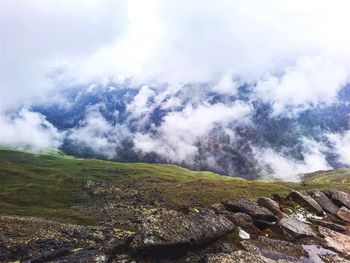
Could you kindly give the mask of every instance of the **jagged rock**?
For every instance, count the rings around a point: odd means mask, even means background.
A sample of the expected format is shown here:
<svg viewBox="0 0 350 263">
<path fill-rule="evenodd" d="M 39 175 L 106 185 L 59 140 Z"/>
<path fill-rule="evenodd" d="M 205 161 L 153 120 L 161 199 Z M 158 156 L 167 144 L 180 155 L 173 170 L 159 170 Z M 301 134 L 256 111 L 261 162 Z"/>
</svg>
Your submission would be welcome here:
<svg viewBox="0 0 350 263">
<path fill-rule="evenodd" d="M 334 215 L 336 214 L 339 208 L 339 207 L 332 202 L 331 199 L 329 199 L 325 193 L 317 189 L 312 189 L 314 190 L 309 190 L 307 193 L 322 207 L 324 211 Z"/>
<path fill-rule="evenodd" d="M 307 256 L 306 251 L 300 246 L 287 241 L 277 240 L 271 239 L 266 237 L 260 236 L 257 240 L 243 241 L 241 243 L 244 248 L 248 251 L 254 253 L 259 253 L 266 257 L 271 257 L 275 259 L 281 259 L 293 261 L 299 261 Z"/>
<path fill-rule="evenodd" d="M 187 214 L 173 210 L 161 209 L 149 216 L 144 222 L 140 230 L 138 231 L 130 245 L 133 252 L 146 252 L 156 250 L 178 249 L 177 248 L 187 249 L 194 246 L 201 245 L 220 237 L 232 231 L 235 227 L 233 223 L 224 216 L 216 214 L 212 209 L 203 209 L 198 212 L 191 212 Z"/>
<path fill-rule="evenodd" d="M 342 206 L 344 206 L 350 209 L 350 196 L 349 194 L 342 191 L 336 190 L 324 190 L 324 193 L 330 197 L 335 203 L 337 205 L 341 207 Z"/>
<path fill-rule="evenodd" d="M 282 218 L 279 222 L 280 227 L 288 234 L 295 238 L 306 236 L 315 237 L 317 236 L 310 226 L 303 222 L 295 218 L 291 217 L 284 217 L 286 218 Z"/>
<path fill-rule="evenodd" d="M 231 213 L 228 218 L 237 226 L 241 227 L 242 229 L 251 234 L 259 234 L 262 232 L 253 224 L 253 220 L 251 216 L 247 214 L 243 213 Z"/>
<path fill-rule="evenodd" d="M 221 202 L 231 211 L 234 212 L 240 212 L 245 213 L 249 215 L 254 219 L 262 220 L 265 221 L 276 222 L 277 220 L 276 216 L 269 210 L 267 208 L 260 206 L 254 202 L 244 199 L 234 200 L 230 200 L 226 199 Z"/>
<path fill-rule="evenodd" d="M 324 236 L 326 243 L 327 241 L 327 246 L 332 248 L 341 253 L 343 253 L 347 255 L 350 255 L 350 236 L 339 233 L 324 227 L 320 226 L 319 225 L 318 229 L 321 235 Z"/>
<path fill-rule="evenodd" d="M 342 220 L 346 222 L 350 222 L 350 210 L 343 206 L 344 207 L 342 207 L 338 210 L 336 215 Z"/>
<path fill-rule="evenodd" d="M 310 196 L 305 192 L 301 192 L 293 190 L 288 194 L 287 199 L 290 200 L 291 200 L 301 205 L 301 206 L 305 206 L 307 208 L 312 212 L 313 212 L 319 215 L 323 215 L 323 210 L 321 206 Z"/>
<path fill-rule="evenodd" d="M 271 199 L 266 197 L 263 197 L 258 199 L 258 205 L 259 205 L 266 208 L 276 215 L 277 216 L 278 216 L 282 215 L 279 204 L 275 201 Z"/>
<path fill-rule="evenodd" d="M 207 255 L 205 259 L 204 260 L 205 263 L 253 263 L 273 263 L 277 262 L 282 263 L 286 263 L 289 261 L 281 260 L 276 261 L 271 259 L 270 259 L 258 254 L 240 250 L 228 254 L 222 253 L 217 254 Z"/>
<path fill-rule="evenodd" d="M 344 232 L 347 231 L 347 227 L 345 226 L 330 222 L 329 222 L 322 220 L 315 219 L 311 218 L 307 219 L 312 223 L 329 228 L 330 229 L 340 232 Z"/>
</svg>

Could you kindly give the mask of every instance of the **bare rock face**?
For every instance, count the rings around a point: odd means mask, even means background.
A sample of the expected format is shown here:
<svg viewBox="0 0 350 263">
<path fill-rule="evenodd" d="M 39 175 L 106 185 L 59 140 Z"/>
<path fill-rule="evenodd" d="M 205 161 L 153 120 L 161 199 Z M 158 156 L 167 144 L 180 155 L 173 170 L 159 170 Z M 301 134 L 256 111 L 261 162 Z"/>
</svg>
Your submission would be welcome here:
<svg viewBox="0 0 350 263">
<path fill-rule="evenodd" d="M 249 215 L 255 220 L 260 220 L 270 222 L 276 222 L 277 218 L 271 211 L 264 207 L 260 206 L 254 202 L 245 199 L 231 200 L 226 199 L 221 202 L 231 211 L 234 212 L 240 212 L 245 213 Z"/>
<path fill-rule="evenodd" d="M 261 197 L 263 198 L 258 199 L 258 205 L 261 205 L 259 206 L 264 207 L 271 211 L 271 212 L 277 216 L 281 216 L 282 215 L 279 204 L 275 201 L 271 199 L 266 197 Z"/>
<path fill-rule="evenodd" d="M 157 250 L 175 249 L 178 248 L 187 249 L 194 246 L 202 245 L 220 237 L 232 231 L 235 227 L 233 223 L 224 216 L 216 214 L 212 209 L 203 209 L 198 212 L 191 212 L 187 214 L 173 210 L 161 209 L 151 215 L 146 219 L 141 228 L 137 233 L 130 245 L 130 248 L 135 252 L 145 252 Z"/>
<path fill-rule="evenodd" d="M 301 192 L 293 190 L 292 190 L 287 197 L 288 200 L 291 200 L 307 208 L 312 212 L 317 213 L 315 214 L 321 215 L 323 214 L 323 210 L 321 206 L 310 196 L 305 192 Z"/>
<path fill-rule="evenodd" d="M 218 254 L 208 255 L 204 261 L 204 262 L 209 263 L 260 263 L 264 263 L 287 262 L 289 261 L 277 261 L 270 259 L 258 254 L 245 251 L 241 250 L 239 250 L 229 254 L 220 253 Z"/>
<path fill-rule="evenodd" d="M 318 229 L 321 235 L 324 236 L 325 241 L 327 242 L 327 246 L 332 248 L 337 251 L 346 255 L 350 255 L 350 236 L 339 233 L 324 227 L 319 226 Z"/>
<path fill-rule="evenodd" d="M 346 222 L 350 222 L 350 210 L 343 206 L 344 207 L 342 207 L 337 211 L 336 215 L 342 220 Z"/>
<path fill-rule="evenodd" d="M 295 218 L 289 217 L 284 217 L 286 218 L 282 218 L 279 222 L 280 227 L 288 234 L 293 237 L 296 238 L 307 236 L 312 237 L 317 237 L 316 233 L 315 233 L 309 225 Z"/>
<path fill-rule="evenodd" d="M 280 240 L 276 240 L 261 236 L 256 240 L 242 241 L 241 243 L 244 248 L 249 252 L 262 254 L 263 256 L 276 259 L 295 261 L 301 261 L 308 256 L 305 250 L 299 245 L 294 244 L 290 242 Z"/>
<path fill-rule="evenodd" d="M 335 203 L 336 204 L 341 207 L 341 206 L 345 206 L 346 208 L 350 209 L 350 195 L 342 191 L 336 190 L 324 190 L 325 194 L 329 196 Z"/>
<path fill-rule="evenodd" d="M 317 189 L 314 189 L 307 192 L 322 208 L 324 211 L 333 215 L 335 215 L 337 212 L 339 208 L 339 207 L 332 202 L 330 198 L 328 198 L 326 194 L 323 192 Z"/>
</svg>

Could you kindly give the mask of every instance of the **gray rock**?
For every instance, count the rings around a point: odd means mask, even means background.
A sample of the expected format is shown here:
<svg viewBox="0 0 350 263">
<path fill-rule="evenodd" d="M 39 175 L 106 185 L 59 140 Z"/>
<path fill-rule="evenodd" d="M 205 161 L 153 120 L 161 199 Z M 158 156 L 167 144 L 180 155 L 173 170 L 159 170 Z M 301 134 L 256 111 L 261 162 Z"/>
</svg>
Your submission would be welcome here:
<svg viewBox="0 0 350 263">
<path fill-rule="evenodd" d="M 340 257 L 338 255 L 334 254 L 327 254 L 323 255 L 319 255 L 319 256 L 322 260 L 325 263 L 350 263 L 350 261 Z"/>
<path fill-rule="evenodd" d="M 323 210 L 321 206 L 310 196 L 305 192 L 301 192 L 293 190 L 292 190 L 287 197 L 288 200 L 291 200 L 310 210 L 310 211 L 315 213 L 319 215 L 323 215 Z"/>
<path fill-rule="evenodd" d="M 320 220 L 311 218 L 308 218 L 308 222 L 309 221 L 312 223 L 329 228 L 330 229 L 340 232 L 344 232 L 347 231 L 347 227 L 342 225 L 337 224 L 332 222 L 328 222 L 324 220 Z"/>
<path fill-rule="evenodd" d="M 327 242 L 327 246 L 341 253 L 348 255 L 350 255 L 350 236 L 339 233 L 324 227 L 320 226 L 319 225 L 318 229 L 321 235 L 324 236 L 325 241 Z"/>
<path fill-rule="evenodd" d="M 350 196 L 349 194 L 342 191 L 336 190 L 324 190 L 324 193 L 332 199 L 334 203 L 340 207 L 343 206 L 348 207 L 346 208 L 350 209 Z"/>
<path fill-rule="evenodd" d="M 264 256 L 270 258 L 277 259 L 281 259 L 293 261 L 300 261 L 308 256 L 306 252 L 301 246 L 286 241 L 278 240 L 271 239 L 266 237 L 261 236 L 256 240 L 245 241 L 241 242 L 242 246 L 248 251 L 254 253 L 260 253 Z"/>
<path fill-rule="evenodd" d="M 217 204 L 214 204 L 210 206 L 216 213 L 220 214 L 224 214 L 229 211 L 226 210 L 226 208 L 223 204 L 219 203 L 215 203 Z"/>
<path fill-rule="evenodd" d="M 244 199 L 234 200 L 230 200 L 226 199 L 221 202 L 231 211 L 234 212 L 240 212 L 245 213 L 249 215 L 254 219 L 256 219 L 264 221 L 276 222 L 277 218 L 271 211 L 264 207 L 260 206 L 254 202 Z"/>
<path fill-rule="evenodd" d="M 303 237 L 304 236 L 317 237 L 316 233 L 315 233 L 309 225 L 295 218 L 289 217 L 284 217 L 286 218 L 282 218 L 279 222 L 279 224 L 283 231 L 284 231 L 291 236 L 295 238 Z"/>
<path fill-rule="evenodd" d="M 310 189 L 307 193 L 322 207 L 324 211 L 334 215 L 336 214 L 339 208 L 339 207 L 332 202 L 330 198 L 326 197 L 328 196 L 323 192 L 319 190 L 315 189 L 311 190 Z"/>
<path fill-rule="evenodd" d="M 258 254 L 240 250 L 228 254 L 222 253 L 217 254 L 209 255 L 205 258 L 204 262 L 209 263 L 261 263 L 265 263 L 286 262 L 288 261 L 277 261 L 270 259 Z"/>
<path fill-rule="evenodd" d="M 338 210 L 336 215 L 342 220 L 346 222 L 350 222 L 350 210 L 343 206 L 344 207 L 342 207 Z"/>
<path fill-rule="evenodd" d="M 191 247 L 205 244 L 212 240 L 216 239 L 232 231 L 235 227 L 233 223 L 224 216 L 216 214 L 212 209 L 203 209 L 198 212 L 191 212 L 187 214 L 173 210 L 160 209 L 155 213 L 149 216 L 144 222 L 140 230 L 138 231 L 130 245 L 131 250 L 134 252 L 145 252 L 157 250 L 162 250 L 172 248 L 176 248 L 187 249 Z"/>
<path fill-rule="evenodd" d="M 228 218 L 237 226 L 241 227 L 244 230 L 250 234 L 259 234 L 262 232 L 253 224 L 253 220 L 251 216 L 247 214 L 243 213 L 231 213 Z"/>
<path fill-rule="evenodd" d="M 259 205 L 266 208 L 276 215 L 276 216 L 280 216 L 282 215 L 279 204 L 275 201 L 271 199 L 266 197 L 263 197 L 258 199 L 258 205 Z"/>
</svg>

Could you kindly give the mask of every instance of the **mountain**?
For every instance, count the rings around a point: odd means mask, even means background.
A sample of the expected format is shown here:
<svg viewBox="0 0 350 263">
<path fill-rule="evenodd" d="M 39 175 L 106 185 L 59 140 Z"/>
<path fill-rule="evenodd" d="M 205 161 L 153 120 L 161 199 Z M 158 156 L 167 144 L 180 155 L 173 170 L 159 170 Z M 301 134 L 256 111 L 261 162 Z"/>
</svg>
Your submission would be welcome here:
<svg viewBox="0 0 350 263">
<path fill-rule="evenodd" d="M 178 166 L 165 164 L 121 163 L 78 158 L 50 152 L 40 154 L 0 149 L 0 220 L 1 224 L 0 239 L 0 262 L 22 261 L 43 262 L 130 262 L 195 262 L 226 262 L 276 262 L 276 258 L 287 259 L 291 262 L 346 262 L 350 252 L 349 241 L 349 224 L 346 218 L 350 213 L 345 207 L 340 208 L 332 202 L 348 202 L 350 189 L 349 170 L 335 170 L 304 175 L 303 183 L 297 183 L 263 180 L 248 180 L 236 177 L 223 176 L 209 172 L 194 172 Z M 331 207 L 335 207 L 338 218 L 330 214 Z M 320 194 L 327 193 L 333 201 L 327 197 L 319 198 Z M 264 248 L 263 253 L 250 253 Z M 316 199 L 311 198 L 306 191 Z M 323 202 L 329 202 L 325 207 Z"/>
<path fill-rule="evenodd" d="M 210 84 L 187 84 L 180 88 L 137 86 L 130 84 L 118 84 L 112 82 L 105 84 L 93 84 L 60 90 L 59 100 L 33 105 L 31 110 L 40 113 L 65 136 L 60 148 L 64 153 L 81 157 L 96 158 L 127 162 L 170 163 L 197 170 L 207 170 L 226 175 L 237 175 L 250 179 L 269 176 L 281 179 L 296 179 L 295 173 L 303 173 L 321 169 L 349 167 L 348 158 L 342 149 L 349 128 L 350 100 L 350 86 L 346 86 L 338 95 L 336 100 L 328 104 L 310 104 L 297 107 L 288 107 L 282 112 L 276 113 L 274 104 L 256 97 L 252 87 L 248 85 L 242 85 L 234 95 L 223 94 L 212 90 Z"/>
</svg>

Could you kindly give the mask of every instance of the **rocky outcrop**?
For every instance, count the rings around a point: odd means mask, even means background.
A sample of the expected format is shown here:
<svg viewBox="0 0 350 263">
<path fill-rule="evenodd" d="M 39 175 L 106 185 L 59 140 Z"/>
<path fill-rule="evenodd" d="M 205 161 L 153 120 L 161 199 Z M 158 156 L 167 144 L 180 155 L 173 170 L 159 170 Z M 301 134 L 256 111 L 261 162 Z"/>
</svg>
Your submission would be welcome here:
<svg viewBox="0 0 350 263">
<path fill-rule="evenodd" d="M 245 213 L 249 215 L 254 219 L 252 220 L 259 220 L 271 222 L 276 222 L 277 218 L 271 211 L 264 207 L 260 206 L 256 203 L 245 199 L 233 200 L 226 199 L 221 202 L 231 211 L 234 212 L 240 212 Z"/>
<path fill-rule="evenodd" d="M 312 212 L 317 213 L 315 214 L 321 215 L 323 214 L 323 210 L 321 206 L 310 196 L 305 192 L 301 192 L 293 190 L 292 190 L 287 197 L 288 200 L 291 200 L 307 208 Z"/>
<path fill-rule="evenodd" d="M 263 197 L 258 199 L 258 205 L 261 205 L 259 206 L 264 207 L 271 211 L 271 212 L 277 216 L 282 216 L 282 212 L 281 212 L 279 204 L 275 201 L 271 199 L 266 197 Z"/>
<path fill-rule="evenodd" d="M 346 222 L 349 222 L 350 224 L 350 210 L 343 206 L 344 207 L 342 207 L 337 211 L 336 215 L 342 220 Z"/>
<path fill-rule="evenodd" d="M 339 207 L 344 206 L 350 209 L 350 195 L 342 191 L 338 190 L 325 190 L 324 193 L 332 199 Z"/>
<path fill-rule="evenodd" d="M 295 218 L 289 217 L 284 217 L 286 218 L 282 218 L 279 222 L 279 225 L 282 229 L 284 231 L 289 235 L 295 238 L 297 238 L 307 236 L 312 237 L 316 237 L 317 235 L 311 227 L 307 224 Z"/>
<path fill-rule="evenodd" d="M 333 215 L 335 215 L 337 212 L 339 208 L 339 207 L 332 202 L 330 198 L 328 198 L 326 194 L 323 192 L 317 189 L 314 189 L 306 192 L 321 206 L 324 211 Z"/>
<path fill-rule="evenodd" d="M 157 250 L 178 249 L 176 248 L 186 249 L 205 244 L 230 232 L 235 228 L 235 225 L 224 216 L 216 214 L 212 209 L 203 209 L 198 212 L 193 211 L 188 214 L 173 210 L 161 209 L 147 218 L 134 238 L 130 246 L 133 252 L 147 252 Z"/>
</svg>

